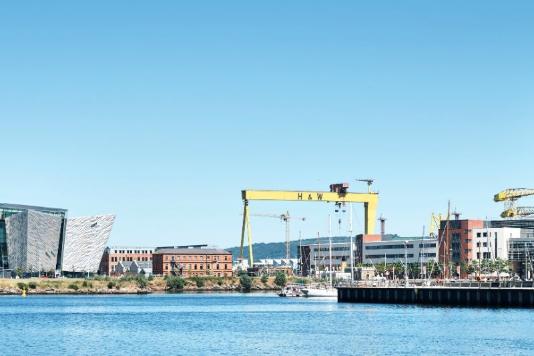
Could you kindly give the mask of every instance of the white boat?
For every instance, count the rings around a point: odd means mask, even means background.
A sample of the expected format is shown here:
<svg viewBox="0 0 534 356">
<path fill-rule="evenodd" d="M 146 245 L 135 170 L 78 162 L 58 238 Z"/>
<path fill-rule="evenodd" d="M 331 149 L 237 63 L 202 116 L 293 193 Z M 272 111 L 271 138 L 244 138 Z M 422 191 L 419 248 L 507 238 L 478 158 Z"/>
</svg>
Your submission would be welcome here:
<svg viewBox="0 0 534 356">
<path fill-rule="evenodd" d="M 337 297 L 337 289 L 333 287 L 327 286 L 313 286 L 315 287 L 311 287 L 302 289 L 302 291 L 305 297 Z"/>
<path fill-rule="evenodd" d="M 281 297 L 299 297 L 303 296 L 303 285 L 293 284 L 291 284 L 286 286 L 282 289 L 278 295 Z"/>
</svg>

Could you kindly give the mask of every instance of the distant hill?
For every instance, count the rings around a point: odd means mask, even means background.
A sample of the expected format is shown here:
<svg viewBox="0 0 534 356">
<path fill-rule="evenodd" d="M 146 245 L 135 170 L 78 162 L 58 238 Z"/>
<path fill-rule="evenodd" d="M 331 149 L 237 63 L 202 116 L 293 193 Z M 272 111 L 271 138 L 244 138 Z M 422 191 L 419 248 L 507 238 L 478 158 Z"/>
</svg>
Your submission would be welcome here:
<svg viewBox="0 0 534 356">
<path fill-rule="evenodd" d="M 275 242 L 271 243 L 253 243 L 254 258 L 255 260 L 268 258 L 277 259 L 285 258 L 286 256 L 285 242 Z M 297 258 L 297 252 L 299 243 L 306 244 L 314 244 L 318 242 L 318 238 L 310 238 L 308 239 L 304 239 L 300 241 L 296 240 L 290 242 L 291 258 Z M 239 258 L 240 247 L 233 247 L 224 249 L 231 252 L 234 260 Z M 341 242 L 347 242 L 351 239 L 347 236 L 332 237 L 332 243 Z M 401 237 L 395 234 L 386 234 L 385 239 L 413 239 L 411 238 Z M 328 244 L 328 237 L 321 237 L 319 240 L 321 244 Z M 245 246 L 244 253 L 244 257 L 248 259 L 248 246 Z"/>
<path fill-rule="evenodd" d="M 253 243 L 254 260 L 269 258 L 276 259 L 286 258 L 286 251 L 285 242 L 274 242 L 272 243 Z M 290 242 L 291 258 L 297 258 L 297 252 L 299 243 L 305 244 L 318 243 L 317 237 L 312 239 L 304 239 L 299 242 L 298 240 Z M 233 247 L 224 249 L 231 252 L 234 260 L 239 259 L 240 247 Z M 350 240 L 350 238 L 345 236 L 341 236 L 337 237 L 332 237 L 332 243 L 341 242 L 345 242 Z M 328 238 L 319 238 L 321 244 L 328 244 Z M 248 259 L 248 246 L 245 246 L 244 257 Z"/>
</svg>

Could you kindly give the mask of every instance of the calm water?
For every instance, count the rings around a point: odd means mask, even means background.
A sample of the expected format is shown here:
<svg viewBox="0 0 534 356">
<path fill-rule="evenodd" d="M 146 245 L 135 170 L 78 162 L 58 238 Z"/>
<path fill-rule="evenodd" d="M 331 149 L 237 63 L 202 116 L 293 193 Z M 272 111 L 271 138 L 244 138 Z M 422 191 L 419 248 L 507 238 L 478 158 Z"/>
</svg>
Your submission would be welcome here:
<svg viewBox="0 0 534 356">
<path fill-rule="evenodd" d="M 123 296 L 62 296 L 0 297 L 0 355 L 18 354 L 23 355 L 61 354 L 80 355 L 159 355 L 172 354 L 195 355 L 220 354 L 272 355 L 325 354 L 339 355 L 362 354 L 436 354 L 441 353 L 472 354 L 534 354 L 534 311 L 523 309 L 480 309 L 358 304 L 339 304 L 334 300 L 311 300 L 295 298 L 281 298 L 267 294 L 178 294 L 173 295 Z"/>
</svg>

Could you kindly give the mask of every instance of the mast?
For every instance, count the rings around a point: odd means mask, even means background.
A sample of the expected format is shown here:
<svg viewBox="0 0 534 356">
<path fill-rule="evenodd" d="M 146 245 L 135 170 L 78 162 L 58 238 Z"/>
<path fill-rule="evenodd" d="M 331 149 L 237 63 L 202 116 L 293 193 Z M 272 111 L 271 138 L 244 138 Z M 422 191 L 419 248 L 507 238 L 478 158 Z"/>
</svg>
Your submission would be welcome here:
<svg viewBox="0 0 534 356">
<path fill-rule="evenodd" d="M 331 216 L 329 213 L 329 277 L 330 285 L 332 288 L 332 241 L 331 222 Z"/>
<path fill-rule="evenodd" d="M 352 232 L 353 234 L 352 209 L 352 203 L 350 203 L 349 208 L 349 226 L 350 246 L 350 258 L 351 278 L 351 284 L 354 280 L 354 258 L 353 243 L 353 239 Z"/>
</svg>

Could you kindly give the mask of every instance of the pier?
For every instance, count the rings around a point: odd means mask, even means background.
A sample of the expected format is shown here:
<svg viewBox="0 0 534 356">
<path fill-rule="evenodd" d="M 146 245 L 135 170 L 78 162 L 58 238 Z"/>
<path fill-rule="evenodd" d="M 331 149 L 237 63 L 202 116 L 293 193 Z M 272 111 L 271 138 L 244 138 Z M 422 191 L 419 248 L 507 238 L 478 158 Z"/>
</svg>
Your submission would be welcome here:
<svg viewBox="0 0 534 356">
<path fill-rule="evenodd" d="M 499 288 L 477 287 L 338 287 L 338 302 L 347 303 L 381 303 L 404 304 L 439 305 L 462 306 L 495 307 L 526 307 L 530 308 L 534 307 L 534 289 L 530 288 Z"/>
</svg>

